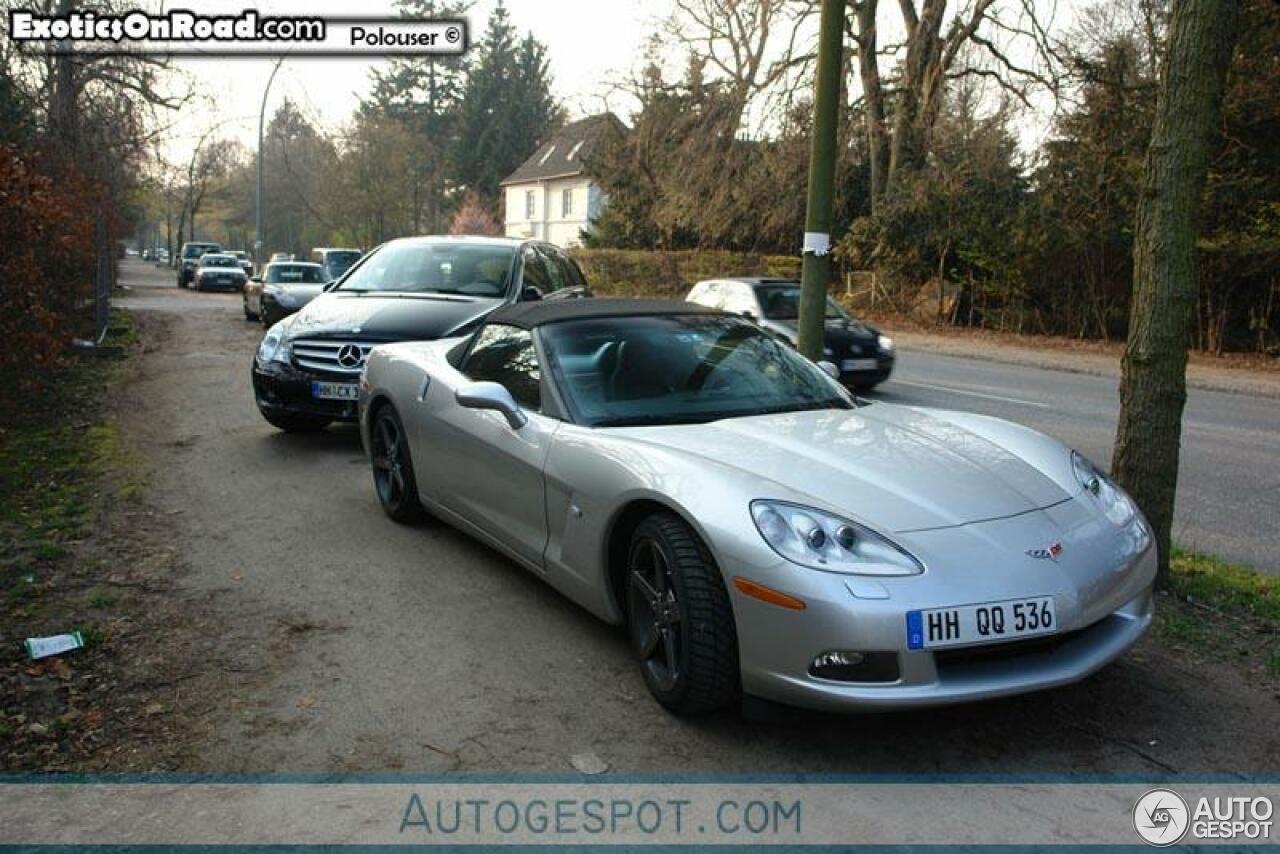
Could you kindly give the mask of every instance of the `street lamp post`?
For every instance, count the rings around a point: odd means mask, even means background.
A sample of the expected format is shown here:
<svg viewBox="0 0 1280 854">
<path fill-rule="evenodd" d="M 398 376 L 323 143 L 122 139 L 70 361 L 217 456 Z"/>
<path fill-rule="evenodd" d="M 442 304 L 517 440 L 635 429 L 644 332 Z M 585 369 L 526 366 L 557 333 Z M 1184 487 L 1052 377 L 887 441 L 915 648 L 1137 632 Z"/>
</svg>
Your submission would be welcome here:
<svg viewBox="0 0 1280 854">
<path fill-rule="evenodd" d="M 254 259 L 260 271 L 263 250 L 265 245 L 264 238 L 264 227 L 262 209 L 263 181 L 263 147 L 265 110 L 270 89 L 276 75 L 283 61 L 283 56 L 275 62 L 264 91 L 259 116 L 258 139 L 256 162 L 255 244 L 254 249 Z"/>
</svg>

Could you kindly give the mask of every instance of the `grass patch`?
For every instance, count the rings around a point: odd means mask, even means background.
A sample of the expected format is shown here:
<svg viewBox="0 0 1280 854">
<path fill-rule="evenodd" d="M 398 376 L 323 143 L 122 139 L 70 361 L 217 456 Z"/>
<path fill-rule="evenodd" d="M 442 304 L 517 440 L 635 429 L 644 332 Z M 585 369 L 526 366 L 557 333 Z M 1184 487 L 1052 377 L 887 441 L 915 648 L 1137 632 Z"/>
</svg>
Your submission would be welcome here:
<svg viewBox="0 0 1280 854">
<path fill-rule="evenodd" d="M 1208 639 L 1209 631 L 1203 620 L 1198 619 L 1194 616 L 1182 614 L 1172 614 L 1160 624 L 1160 630 L 1163 635 L 1171 640 L 1182 643 L 1199 643 Z"/>
<path fill-rule="evenodd" d="M 1193 602 L 1259 620 L 1273 630 L 1280 629 L 1280 578 L 1261 573 L 1248 567 L 1232 564 L 1211 556 L 1175 548 L 1171 557 L 1170 585 L 1174 593 Z"/>
<path fill-rule="evenodd" d="M 88 603 L 91 607 L 103 609 L 109 608 L 115 605 L 118 600 L 116 595 L 106 591 L 96 590 L 88 597 Z"/>
</svg>

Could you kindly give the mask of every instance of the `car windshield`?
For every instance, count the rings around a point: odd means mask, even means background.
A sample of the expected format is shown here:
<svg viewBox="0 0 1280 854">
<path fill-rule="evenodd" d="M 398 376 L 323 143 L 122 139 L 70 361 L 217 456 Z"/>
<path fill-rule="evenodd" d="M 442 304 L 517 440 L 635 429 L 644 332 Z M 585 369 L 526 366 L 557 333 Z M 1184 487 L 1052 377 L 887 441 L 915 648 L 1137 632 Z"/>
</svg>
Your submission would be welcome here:
<svg viewBox="0 0 1280 854">
<path fill-rule="evenodd" d="M 452 241 L 430 242 L 413 241 L 388 244 L 371 255 L 344 280 L 339 290 L 347 292 L 382 292 L 450 294 L 488 298 L 502 297 L 506 294 L 515 247 L 508 245 L 467 244 Z"/>
<path fill-rule="evenodd" d="M 735 318 L 720 316 L 677 315 L 586 320 L 545 325 L 540 333 L 551 369 L 578 423 L 599 427 L 635 425 L 699 423 L 728 418 L 808 410 L 853 408 L 851 398 L 819 368 L 753 324 Z"/>
<path fill-rule="evenodd" d="M 774 320 L 797 320 L 799 315 L 800 284 L 758 285 L 756 292 L 765 317 Z M 846 318 L 847 314 L 842 307 L 828 296 L 825 318 L 829 320 Z"/>
<path fill-rule="evenodd" d="M 325 254 L 324 267 L 330 279 L 337 279 L 348 270 L 362 255 L 359 251 L 353 250 L 349 251 L 332 251 Z"/>
<path fill-rule="evenodd" d="M 307 264 L 272 264 L 267 268 L 266 282 L 281 284 L 323 284 L 328 280 L 323 270 L 319 265 Z"/>
<path fill-rule="evenodd" d="M 227 255 L 209 255 L 207 254 L 200 259 L 201 266 L 208 267 L 225 267 L 238 266 L 238 262 L 234 257 Z"/>
<path fill-rule="evenodd" d="M 199 258 L 205 254 L 218 251 L 220 247 L 214 244 L 191 244 L 186 247 L 184 253 L 184 258 Z"/>
</svg>

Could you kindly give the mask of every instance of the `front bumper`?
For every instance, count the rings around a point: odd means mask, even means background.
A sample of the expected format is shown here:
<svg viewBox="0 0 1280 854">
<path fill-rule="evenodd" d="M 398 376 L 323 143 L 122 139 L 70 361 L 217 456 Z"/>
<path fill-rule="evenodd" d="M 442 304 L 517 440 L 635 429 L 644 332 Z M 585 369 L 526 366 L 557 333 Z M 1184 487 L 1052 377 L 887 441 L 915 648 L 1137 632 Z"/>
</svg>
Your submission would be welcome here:
<svg viewBox="0 0 1280 854">
<path fill-rule="evenodd" d="M 836 712 L 891 710 L 985 700 L 1062 686 L 1088 677 L 1129 650 L 1149 627 L 1153 613 L 1152 587 L 1156 563 L 1155 547 L 1150 548 L 1115 565 L 1102 558 L 1104 569 L 1088 573 L 1088 582 L 1065 580 L 1069 573 L 1040 567 L 1041 560 L 1015 566 L 1021 581 L 1009 582 L 1011 574 L 995 569 L 983 575 L 961 558 L 954 567 L 940 571 L 929 559 L 925 575 L 876 579 L 807 570 L 783 562 L 735 571 L 732 559 L 724 563 L 727 576 L 740 575 L 805 601 L 805 610 L 788 610 L 748 597 L 730 586 L 738 632 L 743 692 L 786 705 Z M 1057 607 L 1059 633 L 988 645 L 932 650 L 908 650 L 905 614 L 911 610 L 1005 600 L 1053 594 Z M 816 677 L 809 669 L 816 656 L 834 651 L 877 653 L 897 665 L 875 681 L 847 681 Z M 937 535 L 939 546 L 958 548 L 963 527 Z M 1011 522 L 983 523 L 1007 530 Z M 1087 548 L 1069 541 L 1068 552 Z M 989 552 L 991 562 L 1001 561 L 999 554 Z M 941 576 L 963 576 L 962 583 Z"/>
<path fill-rule="evenodd" d="M 877 367 L 869 370 L 849 371 L 841 371 L 839 378 L 840 384 L 853 388 L 869 388 L 887 380 L 890 376 L 894 367 L 896 359 L 893 353 L 879 352 L 876 357 Z"/>
<path fill-rule="evenodd" d="M 199 289 L 205 291 L 216 291 L 239 292 L 243 290 L 245 283 L 244 279 L 235 279 L 225 282 L 212 281 L 207 279 L 201 279 L 198 283 Z"/>
<path fill-rule="evenodd" d="M 252 368 L 252 381 L 256 403 L 260 411 L 266 414 L 294 415 L 325 418 L 331 421 L 357 422 L 357 401 L 336 401 L 313 398 L 311 382 L 315 381 L 351 383 L 355 381 L 351 376 L 326 374 L 275 362 L 262 366 L 255 357 Z"/>
</svg>

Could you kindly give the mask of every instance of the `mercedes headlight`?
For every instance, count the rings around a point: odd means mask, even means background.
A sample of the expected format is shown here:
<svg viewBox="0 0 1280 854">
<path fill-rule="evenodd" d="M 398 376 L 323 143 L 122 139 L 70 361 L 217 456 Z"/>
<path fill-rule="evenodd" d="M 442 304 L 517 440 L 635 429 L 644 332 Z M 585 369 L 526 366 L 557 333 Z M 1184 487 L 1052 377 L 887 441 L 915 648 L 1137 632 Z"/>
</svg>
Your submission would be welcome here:
<svg viewBox="0 0 1280 854">
<path fill-rule="evenodd" d="M 750 505 L 753 520 L 762 537 L 773 550 L 786 560 L 814 569 L 860 575 L 891 576 L 917 575 L 924 571 L 922 564 L 904 549 L 878 533 L 862 525 L 815 508 L 773 500 L 755 500 Z"/>
<path fill-rule="evenodd" d="M 264 365 L 273 362 L 278 362 L 282 364 L 289 364 L 289 347 L 285 339 L 286 321 L 280 321 L 270 328 L 262 340 L 257 352 L 257 358 L 260 364 Z"/>
<path fill-rule="evenodd" d="M 1135 518 L 1139 518 L 1138 508 L 1131 498 L 1092 463 L 1080 454 L 1072 451 L 1072 461 L 1075 474 L 1085 491 L 1095 501 L 1106 516 L 1118 527 L 1128 526 Z"/>
<path fill-rule="evenodd" d="M 882 334 L 877 337 L 878 347 L 883 351 L 889 352 L 893 351 L 894 347 L 893 339 Z"/>
</svg>

